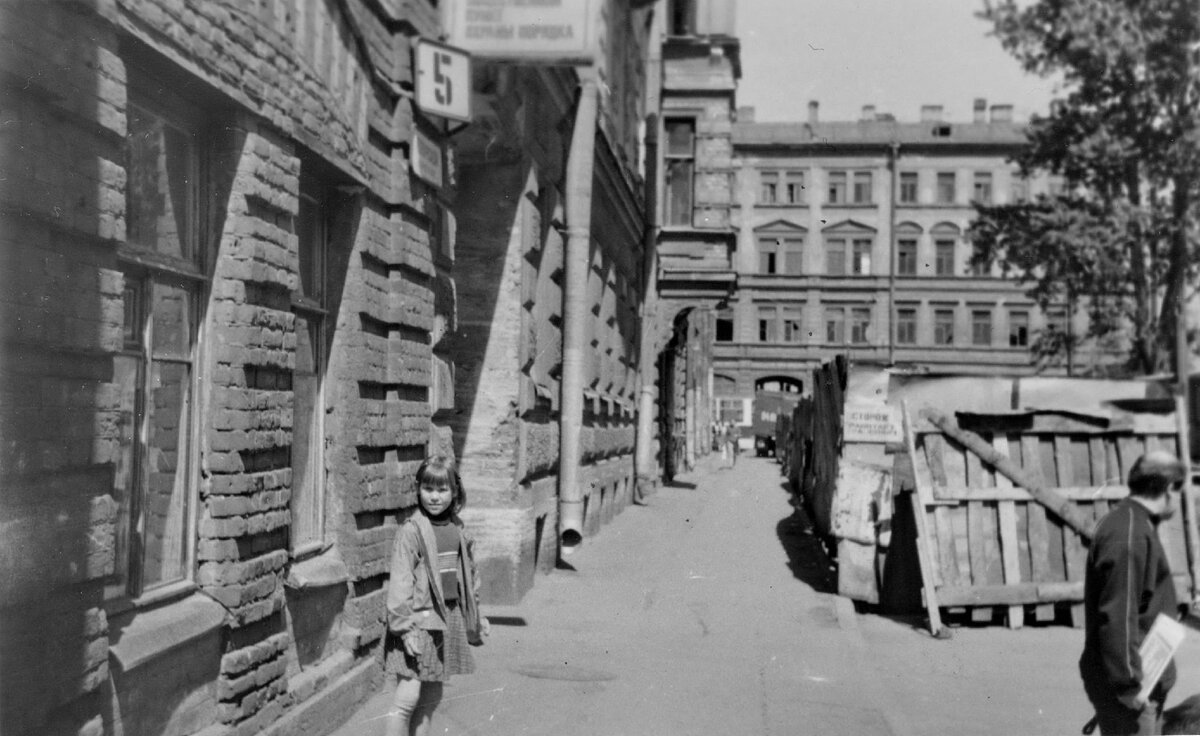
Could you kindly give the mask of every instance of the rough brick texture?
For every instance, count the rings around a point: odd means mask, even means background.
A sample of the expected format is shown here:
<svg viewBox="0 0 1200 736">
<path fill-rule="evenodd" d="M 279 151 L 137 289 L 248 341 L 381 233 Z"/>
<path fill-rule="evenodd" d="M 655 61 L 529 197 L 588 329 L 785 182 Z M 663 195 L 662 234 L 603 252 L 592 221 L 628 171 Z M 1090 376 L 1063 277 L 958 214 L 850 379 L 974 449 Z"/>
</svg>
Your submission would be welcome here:
<svg viewBox="0 0 1200 736">
<path fill-rule="evenodd" d="M 309 698 L 324 698 L 357 663 L 377 667 L 383 585 L 394 519 L 413 502 L 411 476 L 429 440 L 432 331 L 454 307 L 434 303 L 436 195 L 411 183 L 407 155 L 414 123 L 410 50 L 415 34 L 438 36 L 436 6 L 428 0 L 302 4 L 285 0 L 241 4 L 178 0 L 69 0 L 59 3 L 0 3 L 0 82 L 6 102 L 0 148 L 6 167 L 0 185 L 0 535 L 4 541 L 0 687 L 9 706 L 0 708 L 2 732 L 138 733 L 187 734 L 215 728 L 229 734 L 258 733 Z M 223 628 L 185 642 L 166 642 L 132 671 L 110 676 L 108 615 L 126 605 L 139 562 L 126 554 L 134 528 L 127 450 L 137 437 L 133 399 L 114 366 L 142 336 L 127 327 L 136 279 L 168 273 L 169 261 L 131 251 L 130 212 L 156 211 L 158 233 L 195 226 L 205 279 L 196 282 L 195 322 L 155 320 L 161 335 L 188 323 L 199 337 L 183 348 L 191 370 L 191 426 L 163 421 L 153 426 L 165 442 L 192 431 L 183 452 L 148 450 L 146 514 L 178 514 L 192 504 L 195 528 L 167 529 L 153 544 L 194 546 L 195 565 L 180 574 L 227 610 Z M 298 352 L 308 339 L 294 301 L 305 287 L 300 228 L 306 176 L 319 182 L 329 248 L 325 269 L 324 438 L 317 438 L 325 471 L 324 544 L 342 545 L 351 580 L 321 579 L 305 622 L 292 637 L 274 632 L 294 591 L 285 585 L 294 566 Z M 193 213 L 174 188 L 158 203 L 139 200 L 147 181 L 129 181 L 127 138 L 135 102 L 179 114 L 157 91 L 176 93 L 200 113 L 180 116 L 182 126 L 195 124 L 204 185 Z M 288 678 L 334 659 L 341 664 L 292 693 Z M 155 595 L 133 605 L 133 618 L 170 609 L 174 597 Z M 101 689 L 111 682 L 117 708 L 101 708 Z M 157 574 L 169 560 L 147 553 L 145 566 Z M 188 660 L 178 674 L 162 669 L 174 655 Z M 168 160 L 163 176 L 175 176 L 174 153 L 149 151 Z M 232 643 L 222 658 L 212 643 L 222 636 Z M 439 279 L 453 278 L 449 260 Z"/>
</svg>

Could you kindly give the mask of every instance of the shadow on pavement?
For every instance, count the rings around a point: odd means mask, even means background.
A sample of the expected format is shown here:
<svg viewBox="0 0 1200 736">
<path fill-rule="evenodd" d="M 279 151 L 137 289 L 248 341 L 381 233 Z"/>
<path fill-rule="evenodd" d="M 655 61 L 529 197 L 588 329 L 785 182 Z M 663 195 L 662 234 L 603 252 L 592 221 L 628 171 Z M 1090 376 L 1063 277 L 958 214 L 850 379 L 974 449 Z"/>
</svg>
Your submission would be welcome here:
<svg viewBox="0 0 1200 736">
<path fill-rule="evenodd" d="M 827 553 L 807 513 L 801 508 L 795 508 L 792 514 L 780 520 L 776 527 L 777 536 L 787 556 L 789 568 L 797 579 L 819 592 L 836 594 L 836 576 L 834 564 Z"/>
</svg>

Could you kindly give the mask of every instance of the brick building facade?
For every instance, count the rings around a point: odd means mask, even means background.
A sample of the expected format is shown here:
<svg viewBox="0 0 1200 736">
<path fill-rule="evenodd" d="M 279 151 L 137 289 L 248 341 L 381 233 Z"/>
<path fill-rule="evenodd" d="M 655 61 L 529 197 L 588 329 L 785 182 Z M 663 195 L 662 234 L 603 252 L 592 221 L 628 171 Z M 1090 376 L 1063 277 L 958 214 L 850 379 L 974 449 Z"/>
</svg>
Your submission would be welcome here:
<svg viewBox="0 0 1200 736">
<path fill-rule="evenodd" d="M 0 488 L 4 599 L 0 604 L 0 732 L 71 734 L 319 734 L 329 731 L 379 688 L 389 553 L 397 526 L 414 507 L 413 471 L 430 451 L 452 451 L 459 457 L 470 500 L 466 513 L 487 583 L 484 603 L 517 600 L 560 554 L 560 526 L 581 537 L 594 533 L 633 497 L 636 394 L 645 384 L 639 319 L 646 288 L 645 127 L 656 2 L 609 0 L 594 5 L 601 27 L 595 59 L 575 66 L 477 62 L 471 85 L 476 116 L 464 127 L 421 113 L 414 103 L 413 44 L 441 37 L 447 8 L 434 0 L 254 0 L 67 0 L 0 4 L 1 68 L 8 113 L 0 137 L 6 175 L 0 180 Z M 441 187 L 409 161 L 416 134 L 455 155 Z M 560 518 L 568 489 L 576 522 Z"/>
<path fill-rule="evenodd" d="M 453 321 L 452 249 L 439 225 L 453 195 L 412 177 L 407 159 L 414 128 L 445 141 L 445 126 L 413 108 L 410 45 L 439 31 L 435 1 L 361 2 L 79 0 L 0 4 L 5 121 L 0 140 L 6 170 L 0 188 L 2 446 L 3 629 L 0 633 L 0 731 L 7 733 L 243 734 L 324 732 L 381 685 L 378 659 L 389 548 L 399 517 L 413 504 L 412 472 L 443 433 L 431 431 L 433 358 L 441 325 Z"/>
</svg>

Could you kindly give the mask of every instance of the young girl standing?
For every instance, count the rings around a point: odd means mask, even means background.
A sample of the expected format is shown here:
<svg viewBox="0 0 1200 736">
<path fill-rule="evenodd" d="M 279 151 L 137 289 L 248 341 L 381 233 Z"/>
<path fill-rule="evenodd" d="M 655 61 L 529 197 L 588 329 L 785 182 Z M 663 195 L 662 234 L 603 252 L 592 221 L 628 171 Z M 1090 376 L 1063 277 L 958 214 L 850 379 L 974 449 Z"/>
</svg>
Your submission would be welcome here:
<svg viewBox="0 0 1200 736">
<path fill-rule="evenodd" d="M 487 621 L 479 614 L 478 597 L 479 581 L 473 556 L 473 542 L 467 535 L 458 514 L 466 500 L 452 457 L 436 456 L 427 459 L 416 472 L 418 508 L 400 527 L 393 547 L 387 605 L 389 635 L 385 644 L 385 669 L 398 677 L 392 708 L 388 715 L 386 736 L 423 736 L 428 733 L 433 711 L 441 701 L 443 684 L 452 675 L 473 673 L 475 665 L 468 645 L 479 645 L 487 631 Z"/>
</svg>

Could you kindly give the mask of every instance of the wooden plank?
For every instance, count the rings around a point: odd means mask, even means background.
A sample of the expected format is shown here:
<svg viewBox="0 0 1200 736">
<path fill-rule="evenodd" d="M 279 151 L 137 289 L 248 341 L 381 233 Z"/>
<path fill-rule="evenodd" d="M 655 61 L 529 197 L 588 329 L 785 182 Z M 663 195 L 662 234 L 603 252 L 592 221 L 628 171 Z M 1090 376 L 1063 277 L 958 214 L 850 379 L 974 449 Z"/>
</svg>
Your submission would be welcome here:
<svg viewBox="0 0 1200 736">
<path fill-rule="evenodd" d="M 931 433 L 923 435 L 924 446 L 928 469 L 934 486 L 943 486 L 948 484 L 944 461 L 946 450 L 945 438 L 939 433 Z"/>
<path fill-rule="evenodd" d="M 986 468 L 980 457 L 974 453 L 967 451 L 964 455 L 966 467 L 966 486 L 971 487 L 995 487 L 994 476 L 990 471 L 990 465 Z M 979 435 L 987 441 L 991 442 L 991 435 Z"/>
<path fill-rule="evenodd" d="M 966 509 L 967 521 L 968 544 L 972 585 L 983 585 L 988 583 L 987 574 L 988 562 L 985 541 L 985 528 L 984 517 L 986 510 L 982 502 L 969 502 Z"/>
<path fill-rule="evenodd" d="M 975 433 L 957 426 L 957 422 L 934 409 L 926 408 L 923 413 L 928 419 L 956 442 L 983 458 L 1016 483 L 1028 489 L 1036 500 L 1082 534 L 1090 535 L 1092 528 L 1091 522 L 1081 518 L 1073 504 L 1067 499 L 1062 497 L 1052 488 L 1040 483 L 1033 482 L 1030 475 L 1014 463 L 998 454 L 991 446 Z M 1042 477 L 1050 477 L 1054 475 L 1052 456 L 1049 460 L 1049 469 Z"/>
<path fill-rule="evenodd" d="M 1058 602 L 1074 602 L 1083 600 L 1083 583 L 1059 583 L 1051 584 L 1021 583 L 1015 585 L 963 586 L 946 586 L 938 590 L 939 601 L 942 605 L 949 606 L 1016 605 L 1023 604 L 1052 604 Z"/>
<path fill-rule="evenodd" d="M 1111 482 L 1108 476 L 1104 438 L 1100 436 L 1090 436 L 1087 441 L 1089 476 L 1086 483 L 1097 487 L 1102 487 L 1107 485 Z M 1122 478 L 1111 479 L 1112 484 L 1120 483 Z"/>
<path fill-rule="evenodd" d="M 909 494 L 913 508 L 918 537 L 916 541 L 926 609 L 932 636 L 940 636 L 942 625 L 939 609 L 939 601 L 931 563 L 932 542 L 928 528 L 925 505 L 922 503 L 919 480 L 916 492 Z M 902 420 L 906 449 L 910 457 L 916 458 L 915 440 L 908 411 L 907 402 L 902 402 Z"/>
<path fill-rule="evenodd" d="M 953 533 L 952 537 L 957 567 L 960 572 L 963 584 L 971 584 L 971 565 L 969 544 L 967 508 L 965 504 L 948 508 Z"/>
<path fill-rule="evenodd" d="M 1035 502 L 1034 496 L 1027 489 L 1016 487 L 997 486 L 992 488 L 984 487 L 935 487 L 936 495 L 932 502 L 953 504 L 970 501 L 1004 501 Z M 1053 489 L 1066 499 L 1078 502 L 1101 500 L 1111 501 L 1125 498 L 1129 493 L 1126 485 L 1098 486 L 1087 485 Z"/>
<path fill-rule="evenodd" d="M 1014 585 L 1021 582 L 1019 547 L 1015 501 L 1000 501 L 997 508 L 999 540 L 1002 559 L 1004 585 Z M 1009 628 L 1017 629 L 1023 627 L 1024 619 L 1024 605 L 1012 605 L 1007 608 L 1007 623 Z M 1009 441 L 1006 435 L 1000 434 L 992 437 L 993 448 L 1007 457 L 1009 450 Z M 1005 475 L 997 473 L 995 477 L 996 485 L 1001 488 L 1012 486 L 1011 482 Z"/>
<path fill-rule="evenodd" d="M 1180 502 L 1180 509 L 1184 531 L 1186 560 L 1193 606 L 1200 591 L 1200 525 L 1197 524 L 1195 499 L 1193 495 L 1192 470 L 1187 402 L 1186 396 L 1177 396 L 1175 408 L 1177 429 L 1178 455 L 1185 464 L 1185 481 L 1183 485 Z"/>
<path fill-rule="evenodd" d="M 1067 581 L 1082 581 L 1086 560 L 1086 552 L 1080 537 L 1075 531 L 1064 525 L 1061 530 L 1063 546 L 1064 564 L 1064 576 Z M 1077 470 L 1075 466 L 1075 457 L 1073 443 L 1068 435 L 1058 435 L 1054 437 L 1055 459 L 1058 477 L 1058 485 L 1063 486 L 1075 483 Z M 1073 604 L 1070 609 L 1072 626 L 1078 628 L 1083 626 L 1083 604 Z"/>
<path fill-rule="evenodd" d="M 1031 502 L 1028 506 L 1028 529 L 1032 575 L 1033 582 L 1046 582 L 1052 580 L 1049 556 L 1049 533 L 1045 509 L 1039 504 Z M 1035 436 L 1026 435 L 1021 438 L 1023 469 L 1036 482 L 1044 482 L 1040 462 L 1039 439 Z"/>
<path fill-rule="evenodd" d="M 967 480 L 967 461 L 965 457 L 968 453 L 962 444 L 946 436 L 945 440 L 945 448 L 942 459 L 946 478 L 946 485 L 952 485 L 969 484 Z"/>
<path fill-rule="evenodd" d="M 935 576 L 939 585 L 959 585 L 968 583 L 967 571 L 959 569 L 954 542 L 954 531 L 951 519 L 950 509 L 942 505 L 937 505 L 933 510 L 938 564 L 935 568 Z"/>
<path fill-rule="evenodd" d="M 1123 480 L 1128 478 L 1129 471 L 1134 461 L 1144 453 L 1144 447 L 1140 437 L 1135 435 L 1122 435 L 1117 437 L 1117 453 L 1119 461 L 1119 470 L 1120 476 Z"/>
</svg>

